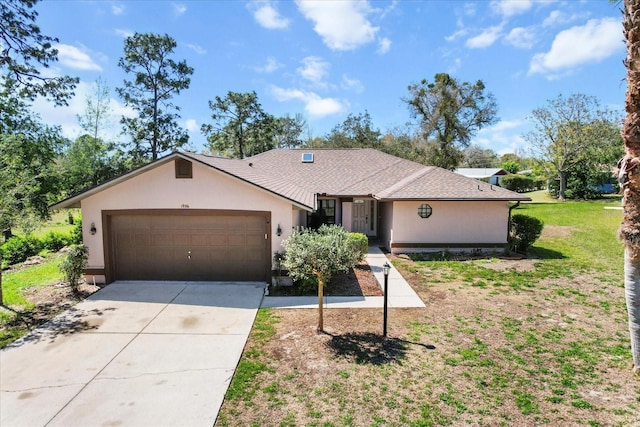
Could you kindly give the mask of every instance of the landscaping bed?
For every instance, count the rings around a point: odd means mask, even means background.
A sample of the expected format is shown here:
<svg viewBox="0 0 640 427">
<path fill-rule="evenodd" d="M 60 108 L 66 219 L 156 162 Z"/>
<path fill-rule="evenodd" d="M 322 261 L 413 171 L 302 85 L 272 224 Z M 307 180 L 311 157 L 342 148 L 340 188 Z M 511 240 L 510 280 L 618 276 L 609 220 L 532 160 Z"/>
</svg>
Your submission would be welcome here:
<svg viewBox="0 0 640 427">
<path fill-rule="evenodd" d="M 347 273 L 338 273 L 333 275 L 329 282 L 324 288 L 324 295 L 329 296 L 382 296 L 382 291 L 378 282 L 367 263 L 363 262 L 356 266 Z M 290 286 L 270 286 L 269 291 L 271 296 L 310 296 L 317 295 L 317 289 L 313 287 L 302 287 L 295 284 Z"/>
</svg>

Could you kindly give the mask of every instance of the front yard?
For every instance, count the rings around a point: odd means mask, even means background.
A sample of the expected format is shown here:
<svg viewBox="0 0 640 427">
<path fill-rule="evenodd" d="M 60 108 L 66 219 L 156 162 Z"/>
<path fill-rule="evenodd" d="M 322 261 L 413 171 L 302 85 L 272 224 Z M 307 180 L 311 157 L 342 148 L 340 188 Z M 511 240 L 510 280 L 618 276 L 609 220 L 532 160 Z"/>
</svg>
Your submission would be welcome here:
<svg viewBox="0 0 640 427">
<path fill-rule="evenodd" d="M 222 426 L 254 426 L 490 425 L 619 426 L 637 425 L 640 412 L 640 382 L 630 374 L 631 359 L 622 283 L 622 244 L 614 237 L 622 214 L 602 208 L 619 202 L 528 203 L 516 211 L 542 219 L 547 225 L 529 260 L 477 259 L 464 261 L 403 256 L 390 258 L 427 305 L 426 309 L 391 309 L 389 313 L 389 339 L 381 340 L 382 310 L 368 309 L 331 309 L 324 311 L 327 334 L 316 335 L 316 310 L 261 310 L 215 425 Z"/>
</svg>

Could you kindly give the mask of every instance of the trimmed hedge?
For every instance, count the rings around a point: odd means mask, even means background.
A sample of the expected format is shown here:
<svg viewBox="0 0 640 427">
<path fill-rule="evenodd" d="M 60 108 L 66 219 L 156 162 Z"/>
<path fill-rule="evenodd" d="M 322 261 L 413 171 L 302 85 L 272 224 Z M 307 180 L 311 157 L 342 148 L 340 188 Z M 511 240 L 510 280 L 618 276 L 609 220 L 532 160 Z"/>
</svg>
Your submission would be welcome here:
<svg viewBox="0 0 640 427">
<path fill-rule="evenodd" d="M 532 178 L 524 175 L 513 174 L 506 176 L 500 181 L 500 185 L 508 190 L 515 191 L 520 193 L 538 190 L 539 189 L 544 188 L 544 182 Z"/>
<path fill-rule="evenodd" d="M 348 242 L 355 254 L 356 259 L 362 261 L 368 252 L 368 247 L 369 245 L 368 238 L 365 234 L 352 232 L 348 234 Z"/>
<path fill-rule="evenodd" d="M 516 252 L 526 253 L 528 250 L 539 237 L 543 229 L 544 225 L 542 221 L 536 218 L 520 214 L 514 214 L 511 219 L 509 238 L 510 248 Z"/>
</svg>

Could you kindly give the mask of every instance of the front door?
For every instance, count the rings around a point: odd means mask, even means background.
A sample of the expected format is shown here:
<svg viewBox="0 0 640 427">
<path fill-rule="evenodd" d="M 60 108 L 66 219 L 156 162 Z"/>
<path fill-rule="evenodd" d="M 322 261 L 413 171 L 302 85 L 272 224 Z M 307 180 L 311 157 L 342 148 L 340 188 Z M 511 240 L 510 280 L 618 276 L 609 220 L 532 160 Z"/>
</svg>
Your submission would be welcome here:
<svg viewBox="0 0 640 427">
<path fill-rule="evenodd" d="M 355 199 L 354 198 L 352 212 L 352 231 L 364 234 L 368 236 L 376 236 L 375 217 L 375 200 Z"/>
</svg>

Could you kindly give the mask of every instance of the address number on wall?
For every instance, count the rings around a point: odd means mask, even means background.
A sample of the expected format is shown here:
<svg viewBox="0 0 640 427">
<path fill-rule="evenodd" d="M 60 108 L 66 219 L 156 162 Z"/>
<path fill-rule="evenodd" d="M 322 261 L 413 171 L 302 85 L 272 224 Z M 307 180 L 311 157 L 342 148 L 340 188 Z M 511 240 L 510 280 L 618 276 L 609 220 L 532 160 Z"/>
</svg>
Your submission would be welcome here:
<svg viewBox="0 0 640 427">
<path fill-rule="evenodd" d="M 187 204 L 183 204 L 182 203 L 181 208 L 188 208 L 191 207 Z"/>
</svg>

